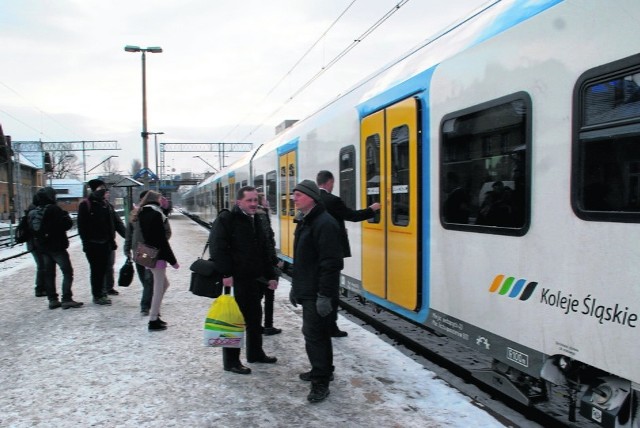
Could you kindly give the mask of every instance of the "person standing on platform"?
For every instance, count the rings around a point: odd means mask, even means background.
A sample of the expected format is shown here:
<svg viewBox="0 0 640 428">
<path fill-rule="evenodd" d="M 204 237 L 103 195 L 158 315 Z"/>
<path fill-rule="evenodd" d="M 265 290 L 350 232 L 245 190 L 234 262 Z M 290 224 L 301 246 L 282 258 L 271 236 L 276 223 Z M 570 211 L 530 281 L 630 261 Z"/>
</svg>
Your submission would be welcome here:
<svg viewBox="0 0 640 428">
<path fill-rule="evenodd" d="M 68 252 L 69 241 L 66 232 L 74 225 L 68 213 L 56 204 L 56 194 L 54 189 L 50 187 L 45 187 L 37 191 L 37 206 L 29 212 L 28 220 L 33 240 L 33 246 L 40 255 L 44 270 L 44 279 L 46 291 L 49 302 L 49 309 L 55 309 L 60 307 L 64 309 L 81 307 L 84 303 L 74 301 L 72 292 L 73 270 Z M 60 267 L 63 276 L 62 287 L 62 302 L 60 302 L 56 287 L 56 265 Z"/>
<path fill-rule="evenodd" d="M 281 263 L 277 257 L 275 247 L 275 237 L 271 225 L 269 211 L 269 204 L 263 193 L 258 193 L 258 207 L 255 214 L 261 219 L 260 223 L 263 227 L 263 231 L 267 239 L 268 248 L 271 261 L 279 276 Z M 264 322 L 262 330 L 264 335 L 273 335 L 281 333 L 282 330 L 273 326 L 274 305 L 275 297 L 275 291 L 263 277 L 260 280 L 263 290 L 264 300 Z"/>
<path fill-rule="evenodd" d="M 325 207 L 328 213 L 336 219 L 340 228 L 340 238 L 344 257 L 351 257 L 350 246 L 347 231 L 345 225 L 345 221 L 358 222 L 373 218 L 381 206 L 378 202 L 374 203 L 366 209 L 356 210 L 347 207 L 341 198 L 332 194 L 334 183 L 334 176 L 330 171 L 322 170 L 317 173 L 316 182 L 320 190 L 321 200 Z M 346 337 L 348 333 L 339 329 L 337 325 L 337 317 L 338 297 L 334 303 L 336 309 L 332 316 L 333 321 L 332 332 L 332 337 Z"/>
<path fill-rule="evenodd" d="M 143 288 L 140 304 L 141 314 L 145 316 L 149 315 L 153 293 L 153 275 L 145 266 L 135 263 L 136 272 Z M 124 255 L 129 259 L 133 260 L 132 252 L 136 247 L 138 242 L 143 242 L 140 226 L 138 221 L 132 221 L 131 217 L 127 227 L 124 245 Z M 169 223 L 167 220 L 166 224 L 168 231 L 167 240 L 171 235 L 171 231 L 169 227 Z M 139 194 L 140 202 L 148 192 L 144 191 Z M 134 208 L 132 213 L 141 208 L 139 206 Z"/>
<path fill-rule="evenodd" d="M 215 261 L 216 267 L 223 276 L 223 287 L 234 287 L 235 299 L 245 320 L 246 330 L 246 358 L 249 363 L 275 363 L 278 358 L 266 355 L 263 349 L 263 341 L 261 324 L 262 318 L 262 286 L 257 279 L 263 277 L 267 282 L 269 288 L 275 290 L 279 282 L 268 247 L 268 238 L 264 233 L 263 220 L 255 214 L 258 206 L 258 193 L 253 186 L 243 186 L 237 193 L 236 204 L 231 211 L 221 211 L 211 229 L 209 240 L 210 258 Z M 223 370 L 239 374 L 250 374 L 251 370 L 240 362 L 240 348 L 223 348 Z"/>
<path fill-rule="evenodd" d="M 167 323 L 160 319 L 160 308 L 165 294 L 170 285 L 166 273 L 167 265 L 171 265 L 174 269 L 178 269 L 179 265 L 170 245 L 166 230 L 168 219 L 162 210 L 168 208 L 168 200 L 158 192 L 149 190 L 141 202 L 140 207 L 132 216 L 132 221 L 139 222 L 142 240 L 147 245 L 158 249 L 157 261 L 154 267 L 149 269 L 153 276 L 153 295 L 150 308 L 148 328 L 149 331 L 167 330 Z"/>
<path fill-rule="evenodd" d="M 111 253 L 107 266 L 104 282 L 104 290 L 106 295 L 118 295 L 119 293 L 114 287 L 115 283 L 114 274 L 114 267 L 116 255 L 115 248 Z M 121 237 L 126 238 L 126 228 L 121 218 L 115 211 L 115 209 L 110 202 L 110 192 L 107 188 L 104 199 L 110 210 L 114 223 L 115 230 Z"/>
<path fill-rule="evenodd" d="M 35 287 L 35 297 L 47 297 L 47 294 L 44 276 L 44 263 L 42 259 L 42 255 L 34 246 L 33 236 L 29 236 L 26 242 L 27 251 L 29 251 L 32 255 L 36 264 Z M 37 207 L 39 199 L 37 192 L 33 197 L 32 203 L 25 211 L 25 215 L 28 217 L 29 212 L 33 209 Z"/>
<path fill-rule="evenodd" d="M 321 201 L 320 190 L 312 180 L 303 180 L 294 187 L 293 198 L 296 208 L 301 211 L 303 216 L 296 226 L 294 241 L 294 261 L 290 299 L 293 306 L 302 305 L 302 330 L 305 341 L 306 352 L 311 365 L 311 371 L 300 374 L 300 379 L 311 382 L 311 390 L 306 399 L 312 403 L 323 401 L 329 394 L 329 383 L 333 378 L 333 360 L 332 337 L 333 319 L 332 315 L 335 310 L 339 292 L 340 271 L 343 267 L 342 245 L 339 238 L 340 230 L 338 223 L 326 210 Z"/>
<path fill-rule="evenodd" d="M 107 272 L 112 253 L 117 247 L 115 240 L 115 235 L 117 228 L 115 214 L 109 203 L 105 201 L 105 195 L 107 191 L 107 187 L 104 181 L 98 179 L 94 179 L 87 182 L 92 192 L 80 204 L 78 209 L 77 226 L 87 260 L 90 266 L 90 278 L 93 302 L 98 305 L 111 305 L 112 301 L 108 298 L 104 288 L 105 276 Z"/>
</svg>

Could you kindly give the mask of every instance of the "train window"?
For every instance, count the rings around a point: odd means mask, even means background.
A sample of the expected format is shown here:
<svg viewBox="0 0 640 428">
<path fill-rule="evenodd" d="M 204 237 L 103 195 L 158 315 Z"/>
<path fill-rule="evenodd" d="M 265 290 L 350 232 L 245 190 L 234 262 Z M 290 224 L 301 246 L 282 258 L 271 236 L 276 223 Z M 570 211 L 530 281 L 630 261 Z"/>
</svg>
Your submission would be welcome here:
<svg viewBox="0 0 640 428">
<path fill-rule="evenodd" d="M 266 187 L 265 192 L 271 211 L 276 209 L 277 192 L 276 179 L 276 171 L 274 170 L 267 173 L 266 176 Z"/>
<path fill-rule="evenodd" d="M 376 202 L 380 202 L 380 177 L 381 169 L 379 156 L 380 150 L 380 134 L 375 134 L 367 137 L 365 145 L 366 149 L 366 172 L 365 170 L 367 183 L 366 196 L 367 200 L 366 203 L 367 207 Z M 371 223 L 380 223 L 380 211 L 376 211 L 376 215 L 372 218 L 365 221 Z"/>
<path fill-rule="evenodd" d="M 356 183 L 355 178 L 356 174 L 355 161 L 355 147 L 352 145 L 342 148 L 340 151 L 339 157 L 340 191 L 340 196 L 346 206 L 354 209 L 356 206 Z"/>
<path fill-rule="evenodd" d="M 409 129 L 407 125 L 403 125 L 393 129 L 391 133 L 391 155 L 392 201 L 391 213 L 393 224 L 399 226 L 407 226 L 409 222 L 410 203 L 409 194 Z"/>
<path fill-rule="evenodd" d="M 521 236 L 525 234 L 529 223 L 529 152 L 531 128 L 531 102 L 527 94 L 519 93 L 488 103 L 446 116 L 442 122 L 440 215 L 443 226 L 450 229 Z"/>
<path fill-rule="evenodd" d="M 223 208 L 225 208 L 229 209 L 229 187 L 228 185 L 223 187 L 224 193 Z"/>
<path fill-rule="evenodd" d="M 265 193 L 264 184 L 264 175 L 259 175 L 254 178 L 254 182 L 253 185 L 259 193 Z"/>
<path fill-rule="evenodd" d="M 640 135 L 640 55 L 597 68 L 586 73 L 579 79 L 574 92 L 574 111 L 579 116 L 574 118 L 572 185 L 572 206 L 577 215 L 584 220 L 622 222 L 640 222 Z"/>
</svg>

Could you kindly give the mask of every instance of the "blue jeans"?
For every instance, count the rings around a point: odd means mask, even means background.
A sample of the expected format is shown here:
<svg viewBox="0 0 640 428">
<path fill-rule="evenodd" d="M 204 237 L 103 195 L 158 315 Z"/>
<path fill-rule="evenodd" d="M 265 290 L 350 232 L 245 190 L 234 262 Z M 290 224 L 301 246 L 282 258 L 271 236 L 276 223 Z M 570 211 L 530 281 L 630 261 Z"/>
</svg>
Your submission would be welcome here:
<svg viewBox="0 0 640 428">
<path fill-rule="evenodd" d="M 34 248 L 31 252 L 36 264 L 35 289 L 35 293 L 46 293 L 45 275 L 44 268 L 44 263 L 42 255 L 42 252 L 35 249 Z"/>
<path fill-rule="evenodd" d="M 143 287 L 142 297 L 140 302 L 141 310 L 149 311 L 150 310 L 153 294 L 153 286 L 154 280 L 151 271 L 144 266 L 135 263 L 135 267 L 137 272 L 138 277 Z"/>
<path fill-rule="evenodd" d="M 72 293 L 71 289 L 73 280 L 73 270 L 68 252 L 65 249 L 60 251 L 43 251 L 41 252 L 44 269 L 44 279 L 47 296 L 50 301 L 58 300 L 58 294 L 56 290 L 56 265 L 59 266 L 63 276 L 62 287 L 62 301 L 72 301 Z"/>
</svg>

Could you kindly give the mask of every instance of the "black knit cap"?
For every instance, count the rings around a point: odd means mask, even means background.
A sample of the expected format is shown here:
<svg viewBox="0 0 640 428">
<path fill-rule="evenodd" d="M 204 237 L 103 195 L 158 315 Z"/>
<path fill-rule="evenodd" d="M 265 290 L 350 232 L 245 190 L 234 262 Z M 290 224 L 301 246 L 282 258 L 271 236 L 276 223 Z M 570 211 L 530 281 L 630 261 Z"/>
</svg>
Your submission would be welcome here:
<svg viewBox="0 0 640 428">
<path fill-rule="evenodd" d="M 321 201 L 321 197 L 319 188 L 314 181 L 306 179 L 302 181 L 295 186 L 294 191 L 299 191 L 305 194 L 313 199 L 318 203 Z"/>
<path fill-rule="evenodd" d="M 96 191 L 96 189 L 102 185 L 106 186 L 106 183 L 103 181 L 99 179 L 93 179 L 89 181 L 88 184 L 91 189 L 91 191 Z"/>
</svg>

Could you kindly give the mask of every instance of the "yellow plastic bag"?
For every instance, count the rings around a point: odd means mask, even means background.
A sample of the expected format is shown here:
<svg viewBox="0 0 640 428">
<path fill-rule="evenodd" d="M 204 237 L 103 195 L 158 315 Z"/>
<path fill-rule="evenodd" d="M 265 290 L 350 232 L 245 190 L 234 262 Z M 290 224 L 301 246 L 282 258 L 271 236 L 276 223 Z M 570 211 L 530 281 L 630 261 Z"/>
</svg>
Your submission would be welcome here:
<svg viewBox="0 0 640 428">
<path fill-rule="evenodd" d="M 243 316 L 232 294 L 223 294 L 213 301 L 209 309 L 204 325 L 204 345 L 208 347 L 218 347 L 241 348 L 243 343 L 245 324 Z"/>
</svg>

